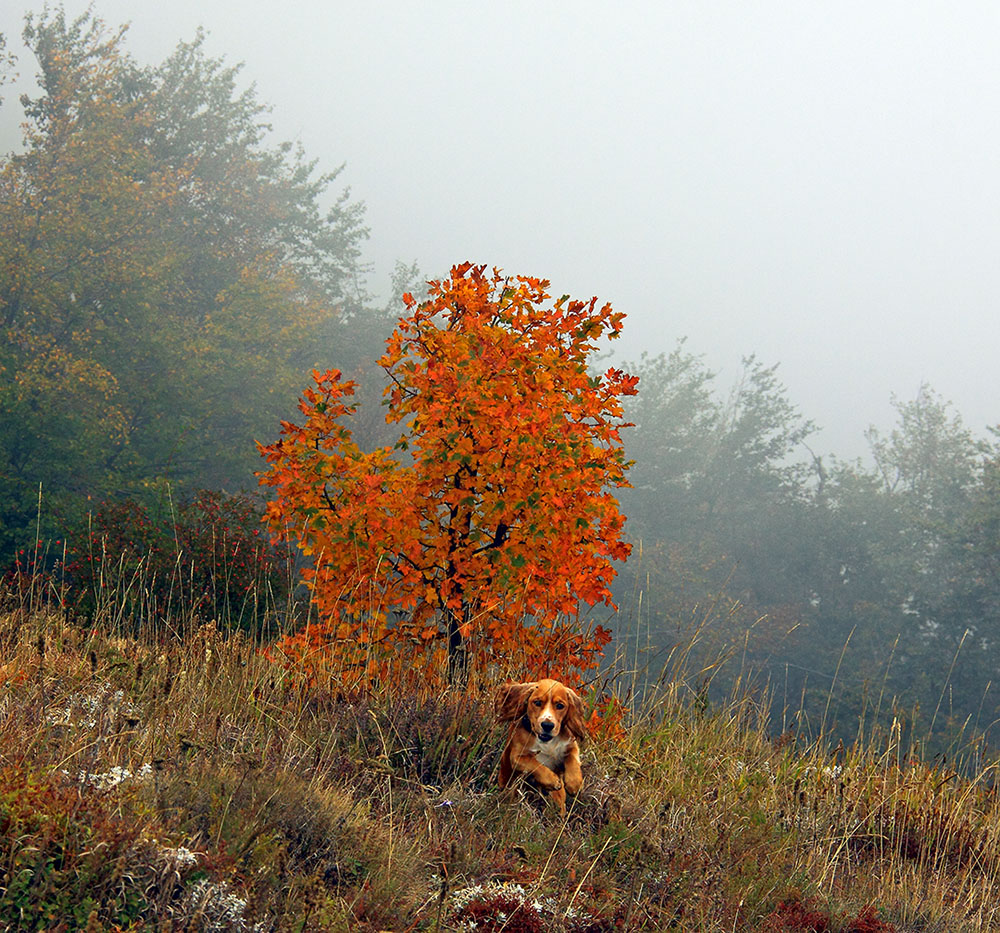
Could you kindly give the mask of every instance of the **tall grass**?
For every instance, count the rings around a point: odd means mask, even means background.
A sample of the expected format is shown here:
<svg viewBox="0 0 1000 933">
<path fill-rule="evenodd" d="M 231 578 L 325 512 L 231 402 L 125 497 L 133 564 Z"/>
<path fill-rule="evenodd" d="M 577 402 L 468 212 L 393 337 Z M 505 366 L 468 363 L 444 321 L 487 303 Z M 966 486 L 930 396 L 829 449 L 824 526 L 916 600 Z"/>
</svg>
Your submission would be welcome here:
<svg viewBox="0 0 1000 933">
<path fill-rule="evenodd" d="M 704 688 L 727 658 L 705 659 L 695 650 L 705 632 L 696 625 L 688 640 L 660 659 L 640 626 L 622 634 L 608 666 L 588 694 L 604 713 L 584 754 L 585 785 L 565 820 L 530 793 L 499 792 L 495 770 L 506 733 L 492 719 L 491 686 L 432 693 L 391 681 L 365 693 L 340 690 L 335 670 L 319 683 L 266 658 L 263 639 L 196 614 L 132 616 L 143 581 L 117 578 L 110 556 L 98 613 L 83 625 L 60 607 L 56 579 L 7 588 L 0 624 L 0 929 L 51 929 L 553 931 L 673 930 L 694 931 L 982 931 L 1000 928 L 1000 815 L 993 790 L 997 763 L 983 763 L 966 775 L 920 763 L 899 719 L 883 734 L 859 727 L 857 742 L 845 746 L 770 733 L 767 691 L 751 688 L 743 671 L 729 694 L 710 702 Z M 514 660 L 496 678 L 523 677 Z"/>
</svg>

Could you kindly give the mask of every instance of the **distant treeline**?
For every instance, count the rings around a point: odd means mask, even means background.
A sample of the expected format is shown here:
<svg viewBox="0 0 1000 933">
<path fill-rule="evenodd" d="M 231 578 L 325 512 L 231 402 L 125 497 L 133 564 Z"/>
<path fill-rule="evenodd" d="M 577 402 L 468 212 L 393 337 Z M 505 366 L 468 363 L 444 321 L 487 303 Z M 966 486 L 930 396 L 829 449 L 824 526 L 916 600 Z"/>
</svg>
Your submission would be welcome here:
<svg viewBox="0 0 1000 933">
<path fill-rule="evenodd" d="M 41 93 L 25 101 L 22 146 L 0 160 L 0 565 L 9 566 L 28 542 L 86 528 L 88 516 L 120 503 L 205 502 L 198 490 L 252 490 L 260 464 L 254 441 L 273 441 L 314 367 L 369 373 L 399 306 L 377 309 L 363 286 L 364 209 L 297 148 L 271 142 L 264 105 L 238 82 L 238 69 L 207 55 L 200 34 L 156 66 L 140 65 L 125 50 L 125 30 L 109 31 L 90 13 L 70 22 L 60 10 L 28 17 L 24 38 L 36 56 Z M 694 680 L 710 692 L 738 669 L 767 676 L 778 724 L 851 733 L 862 710 L 873 719 L 913 721 L 914 733 L 974 739 L 1000 716 L 996 644 L 1000 623 L 1000 444 L 976 437 L 930 388 L 897 406 L 897 425 L 869 433 L 872 466 L 815 455 L 808 446 L 813 427 L 798 412 L 772 368 L 751 357 L 730 393 L 682 341 L 670 354 L 638 360 L 630 369 L 641 377 L 626 439 L 633 487 L 622 495 L 635 551 L 618 578 L 619 625 L 649 639 L 652 674 L 663 652 L 696 636 Z M 368 405 L 355 436 L 374 441 L 380 429 L 378 405 Z M 412 287 L 416 271 L 400 266 L 394 283 L 399 294 Z"/>
<path fill-rule="evenodd" d="M 715 391 L 713 374 L 681 342 L 671 354 L 643 360 L 632 369 L 642 377 L 631 415 L 632 488 L 622 495 L 632 538 L 642 543 L 617 581 L 621 610 L 661 650 L 687 641 L 696 631 L 703 682 L 722 676 L 716 687 L 727 685 L 735 670 L 753 671 L 771 694 L 776 724 L 851 738 L 863 713 L 869 728 L 899 726 L 916 741 L 935 731 L 934 750 L 954 742 L 973 743 L 1000 718 L 1000 444 L 995 435 L 977 439 L 948 404 L 926 385 L 912 401 L 894 400 L 897 422 L 890 430 L 869 429 L 870 465 L 819 456 L 808 445 L 814 426 L 800 416 L 772 368 L 750 357 L 728 398 Z M 726 655 L 732 658 L 721 670 L 713 664 Z"/>
</svg>

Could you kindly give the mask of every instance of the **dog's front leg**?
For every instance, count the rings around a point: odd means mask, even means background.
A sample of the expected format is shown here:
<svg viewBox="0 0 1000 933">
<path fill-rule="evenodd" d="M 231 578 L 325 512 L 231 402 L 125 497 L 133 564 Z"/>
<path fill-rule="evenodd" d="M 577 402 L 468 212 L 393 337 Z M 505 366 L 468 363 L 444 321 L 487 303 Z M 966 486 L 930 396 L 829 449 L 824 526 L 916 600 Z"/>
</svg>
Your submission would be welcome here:
<svg viewBox="0 0 1000 933">
<path fill-rule="evenodd" d="M 536 759 L 534 754 L 524 756 L 532 767 L 524 769 L 534 785 L 551 799 L 558 807 L 561 814 L 566 815 L 566 794 L 567 788 L 564 778 Z"/>
<path fill-rule="evenodd" d="M 563 782 L 568 793 L 575 796 L 580 790 L 582 786 L 583 780 L 578 748 L 575 744 L 567 754 L 564 764 Z"/>
<path fill-rule="evenodd" d="M 550 792 L 557 792 L 563 790 L 564 784 L 562 778 L 548 767 L 537 760 L 536 756 L 532 753 L 524 753 L 517 758 L 517 769 L 529 777 L 540 789 Z"/>
</svg>

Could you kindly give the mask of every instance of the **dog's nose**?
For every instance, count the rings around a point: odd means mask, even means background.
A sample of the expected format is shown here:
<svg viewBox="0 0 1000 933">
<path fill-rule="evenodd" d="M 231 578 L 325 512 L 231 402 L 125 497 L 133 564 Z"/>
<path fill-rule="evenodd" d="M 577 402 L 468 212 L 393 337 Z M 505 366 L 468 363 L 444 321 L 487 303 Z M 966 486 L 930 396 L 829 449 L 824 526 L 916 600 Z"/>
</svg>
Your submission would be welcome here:
<svg viewBox="0 0 1000 933">
<path fill-rule="evenodd" d="M 547 720 L 541 722 L 541 727 L 543 731 L 547 733 L 552 731 L 554 727 L 554 722 Z"/>
</svg>

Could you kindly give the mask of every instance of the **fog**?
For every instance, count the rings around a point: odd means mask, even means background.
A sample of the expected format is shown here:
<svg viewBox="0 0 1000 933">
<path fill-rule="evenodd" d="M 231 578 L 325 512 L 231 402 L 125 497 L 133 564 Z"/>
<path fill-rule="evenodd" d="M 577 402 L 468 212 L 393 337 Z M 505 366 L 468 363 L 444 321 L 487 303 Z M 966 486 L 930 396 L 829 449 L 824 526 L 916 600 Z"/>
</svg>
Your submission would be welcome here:
<svg viewBox="0 0 1000 933">
<path fill-rule="evenodd" d="M 719 372 L 722 386 L 735 379 L 743 354 L 776 364 L 794 402 L 822 428 L 815 447 L 846 457 L 864 453 L 864 428 L 891 423 L 890 395 L 912 398 L 925 380 L 952 403 L 976 432 L 1000 421 L 997 294 L 1000 283 L 1000 128 L 1000 8 L 992 3 L 620 3 L 400 3 L 225 3 L 98 0 L 93 10 L 111 26 L 132 21 L 127 47 L 140 61 L 157 62 L 204 25 L 211 53 L 245 63 L 244 76 L 272 106 L 276 137 L 298 140 L 324 169 L 347 163 L 340 179 L 367 205 L 369 289 L 383 296 L 395 261 L 415 262 L 431 278 L 466 259 L 551 279 L 556 294 L 596 295 L 628 314 L 622 354 L 668 351 L 681 336 Z M 30 7 L 13 0 L 0 10 L 0 29 L 19 58 L 20 90 L 29 86 L 35 63 L 20 47 L 21 16 Z M 17 92 L 5 94 L 0 129 L 5 149 L 14 144 Z M 73 16 L 87 5 L 74 0 L 65 9 Z"/>
</svg>

